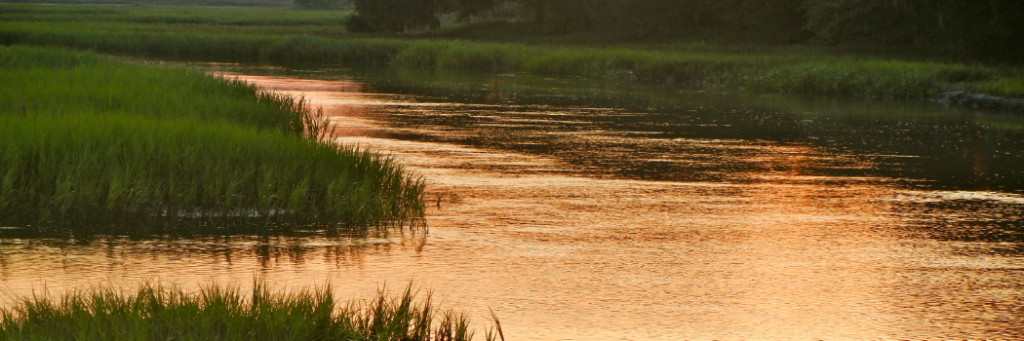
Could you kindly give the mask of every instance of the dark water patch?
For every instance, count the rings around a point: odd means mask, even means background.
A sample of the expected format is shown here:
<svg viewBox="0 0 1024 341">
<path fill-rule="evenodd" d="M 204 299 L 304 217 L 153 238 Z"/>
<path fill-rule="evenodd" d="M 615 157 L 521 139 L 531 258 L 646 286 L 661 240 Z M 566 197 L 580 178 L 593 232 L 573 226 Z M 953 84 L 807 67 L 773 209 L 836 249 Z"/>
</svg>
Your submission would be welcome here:
<svg viewBox="0 0 1024 341">
<path fill-rule="evenodd" d="M 953 192 L 942 196 L 934 196 L 894 202 L 894 214 L 905 219 L 911 226 L 915 226 L 930 238 L 954 241 L 1010 243 L 1010 250 L 1021 251 L 1024 244 L 1024 198 L 995 196 L 998 198 L 962 198 L 973 194 Z"/>
<path fill-rule="evenodd" d="M 425 234 L 387 235 L 353 235 L 349 236 L 329 235 L 295 235 L 291 236 L 245 235 L 219 236 L 186 236 L 172 235 L 140 237 L 116 236 L 91 236 L 83 238 L 50 238 L 35 236 L 16 237 L 6 236 L 0 239 L 0 274 L 26 271 L 31 268 L 42 273 L 77 273 L 84 271 L 77 266 L 98 267 L 97 271 L 112 271 L 132 264 L 138 268 L 160 268 L 168 264 L 190 259 L 203 259 L 199 267 L 215 265 L 228 267 L 239 265 L 256 265 L 265 272 L 283 264 L 290 266 L 304 266 L 308 263 L 342 266 L 359 266 L 364 252 L 381 253 L 393 248 L 418 247 L 424 240 Z"/>
<path fill-rule="evenodd" d="M 423 110 L 443 109 L 445 114 L 431 114 L 414 110 L 394 110 L 383 115 L 393 126 L 432 131 L 459 130 L 460 134 L 446 134 L 423 139 L 558 156 L 587 170 L 602 169 L 617 177 L 655 180 L 684 181 L 709 178 L 706 171 L 676 162 L 655 161 L 648 164 L 619 164 L 616 160 L 626 160 L 615 152 L 625 150 L 635 156 L 682 155 L 707 155 L 707 159 L 732 173 L 777 167 L 756 161 L 757 155 L 740 156 L 718 163 L 704 148 L 669 141 L 681 139 L 706 140 L 734 140 L 743 142 L 812 147 L 818 165 L 803 166 L 799 173 L 818 176 L 870 176 L 908 179 L 907 183 L 938 189 L 989 190 L 1024 193 L 1024 117 L 941 108 L 930 104 L 844 102 L 837 100 L 812 100 L 774 96 L 762 97 L 722 93 L 681 93 L 667 89 L 612 85 L 588 85 L 532 79 L 524 76 L 507 76 L 472 80 L 476 87 L 466 85 L 467 81 L 378 78 L 373 74 L 366 76 L 374 91 L 415 94 L 416 101 L 473 104 L 443 106 Z M 655 176 L 632 169 L 663 169 Z M 558 108 L 556 116 L 548 108 Z"/>
</svg>

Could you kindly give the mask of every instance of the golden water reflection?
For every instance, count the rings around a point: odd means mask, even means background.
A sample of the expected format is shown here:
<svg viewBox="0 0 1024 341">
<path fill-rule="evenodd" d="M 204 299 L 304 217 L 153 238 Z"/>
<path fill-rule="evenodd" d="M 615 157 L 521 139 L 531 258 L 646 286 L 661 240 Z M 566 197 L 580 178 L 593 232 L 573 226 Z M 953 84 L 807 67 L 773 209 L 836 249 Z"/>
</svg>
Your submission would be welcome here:
<svg viewBox="0 0 1024 341">
<path fill-rule="evenodd" d="M 44 286 L 57 291 L 100 283 L 128 285 L 149 279 L 191 285 L 213 281 L 245 284 L 256 275 L 289 287 L 331 282 L 346 295 L 367 296 L 383 283 L 399 287 L 411 280 L 450 305 L 470 311 L 481 321 L 491 308 L 499 316 L 510 340 L 577 340 L 1022 339 L 1024 334 L 1024 262 L 1020 242 L 933 238 L 927 231 L 940 221 L 949 224 L 1020 221 L 1023 198 L 1011 194 L 909 190 L 884 177 L 831 176 L 810 172 L 824 163 L 870 168 L 858 155 L 825 155 L 813 145 L 734 139 L 644 139 L 620 132 L 589 128 L 568 132 L 545 132 L 542 121 L 513 121 L 510 125 L 542 125 L 527 132 L 578 145 L 668 144 L 706 151 L 705 157 L 668 154 L 658 157 L 659 162 L 755 165 L 722 170 L 731 181 L 653 181 L 584 175 L 587 165 L 573 164 L 555 154 L 531 154 L 447 141 L 394 136 L 479 136 L 458 126 L 395 126 L 387 115 L 451 115 L 433 111 L 459 104 L 419 101 L 402 95 L 375 94 L 363 83 L 225 74 L 323 106 L 338 129 L 337 142 L 366 147 L 389 154 L 429 181 L 428 236 L 386 236 L 376 239 L 197 240 L 146 242 L 103 242 L 86 245 L 28 245 L 39 241 L 15 240 L 0 247 L 0 279 L 6 292 L 23 295 Z M 592 150 L 603 157 L 627 158 L 631 149 Z M 958 209 L 922 209 L 930 203 L 965 202 Z M 978 202 L 1000 209 L 1000 218 L 971 208 Z"/>
</svg>

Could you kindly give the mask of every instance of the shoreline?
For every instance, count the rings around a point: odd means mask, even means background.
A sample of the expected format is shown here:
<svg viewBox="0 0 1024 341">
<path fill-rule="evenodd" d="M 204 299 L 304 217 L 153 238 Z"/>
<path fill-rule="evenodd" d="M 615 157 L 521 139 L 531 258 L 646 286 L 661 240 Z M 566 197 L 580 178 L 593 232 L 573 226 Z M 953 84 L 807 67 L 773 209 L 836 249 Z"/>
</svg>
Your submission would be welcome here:
<svg viewBox="0 0 1024 341">
<path fill-rule="evenodd" d="M 352 67 L 374 66 L 430 72 L 499 74 L 519 73 L 558 78 L 571 78 L 628 83 L 634 82 L 675 87 L 733 88 L 754 93 L 807 95 L 815 97 L 936 102 L 946 105 L 1024 113 L 1024 84 L 1021 66 L 991 65 L 978 62 L 941 62 L 918 57 L 859 53 L 810 44 L 735 47 L 683 42 L 648 46 L 551 44 L 425 38 L 412 35 L 361 35 L 347 32 L 336 17 L 348 12 L 287 11 L 265 8 L 220 9 L 198 16 L 190 12 L 197 7 L 125 7 L 112 11 L 97 7 L 96 11 L 83 14 L 82 5 L 48 6 L 21 4 L 0 4 L 0 9 L 10 9 L 10 14 L 0 14 L 0 45 L 60 46 L 117 55 L 185 61 L 208 61 L 319 66 L 340 65 Z"/>
<path fill-rule="evenodd" d="M 1024 114 L 1024 98 L 1014 98 L 1002 97 L 988 94 L 963 91 L 952 91 L 943 93 L 930 101 L 944 107 L 977 109 L 986 111 L 1005 112 L 1016 114 Z"/>
</svg>

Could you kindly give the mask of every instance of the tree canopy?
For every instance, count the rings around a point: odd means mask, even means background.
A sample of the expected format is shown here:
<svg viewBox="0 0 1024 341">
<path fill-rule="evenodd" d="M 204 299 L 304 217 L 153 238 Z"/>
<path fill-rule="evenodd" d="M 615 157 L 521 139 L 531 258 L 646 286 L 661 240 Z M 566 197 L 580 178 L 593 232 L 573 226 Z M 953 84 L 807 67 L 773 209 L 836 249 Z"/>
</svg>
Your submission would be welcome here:
<svg viewBox="0 0 1024 341">
<path fill-rule="evenodd" d="M 1024 1 L 1016 0 L 734 0 L 355 0 L 358 15 L 349 26 L 365 31 L 400 32 L 410 29 L 438 27 L 438 15 L 447 14 L 463 19 L 479 16 L 498 6 L 515 7 L 520 20 L 536 27 L 546 34 L 562 34 L 590 32 L 622 40 L 658 40 L 713 39 L 770 43 L 820 42 L 830 44 L 917 47 L 964 55 L 988 55 L 1011 56 L 1024 54 Z"/>
<path fill-rule="evenodd" d="M 439 26 L 439 22 L 435 15 L 439 8 L 436 0 L 353 0 L 357 14 L 349 20 L 349 29 L 354 31 L 377 32 L 401 32 L 414 28 Z"/>
</svg>

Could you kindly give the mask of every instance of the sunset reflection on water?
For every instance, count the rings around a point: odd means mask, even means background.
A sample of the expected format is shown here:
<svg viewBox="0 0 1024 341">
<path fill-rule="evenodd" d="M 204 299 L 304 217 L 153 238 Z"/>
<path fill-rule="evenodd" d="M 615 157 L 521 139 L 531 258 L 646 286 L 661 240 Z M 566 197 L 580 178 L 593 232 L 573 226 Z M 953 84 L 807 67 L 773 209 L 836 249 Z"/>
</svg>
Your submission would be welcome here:
<svg viewBox="0 0 1024 341">
<path fill-rule="evenodd" d="M 879 167 L 870 155 L 840 152 L 797 141 L 727 137 L 709 138 L 685 130 L 660 133 L 627 130 L 579 115 L 632 115 L 627 110 L 592 107 L 563 108 L 508 104 L 487 105 L 375 92 L 372 85 L 351 80 L 319 80 L 223 73 L 280 93 L 303 97 L 324 109 L 335 126 L 339 143 L 368 148 L 391 156 L 428 181 L 428 230 L 363 238 L 283 237 L 276 240 L 240 237 L 151 241 L 103 240 L 74 245 L 26 240 L 7 241 L 0 250 L 0 276 L 4 290 L 20 296 L 44 286 L 56 292 L 102 283 L 129 286 L 152 279 L 189 286 L 215 281 L 245 284 L 260 275 L 278 286 L 292 288 L 330 282 L 345 296 L 367 297 L 383 284 L 398 288 L 412 281 L 446 303 L 470 312 L 484 322 L 490 308 L 499 316 L 509 340 L 912 339 L 1024 339 L 1024 248 L 1014 232 L 1022 227 L 1024 198 L 1012 193 L 921 189 L 908 185 L 922 180 L 871 173 Z"/>
</svg>

